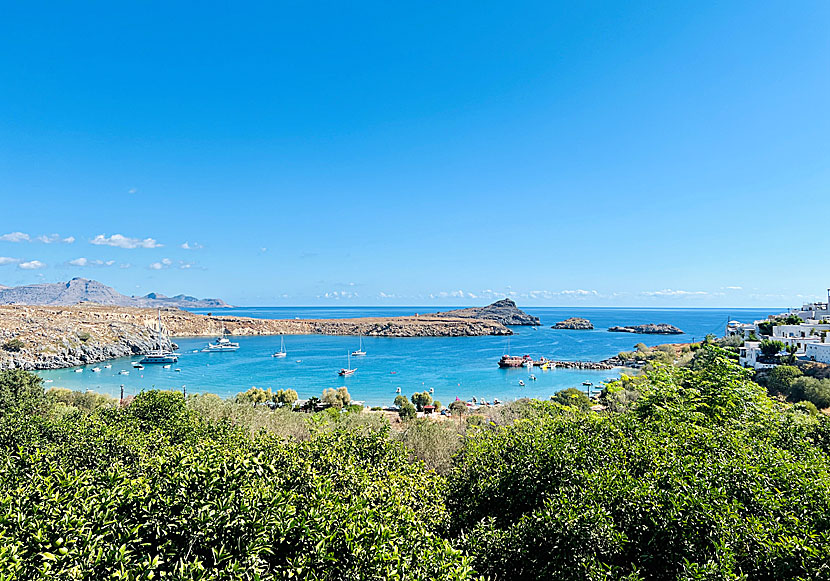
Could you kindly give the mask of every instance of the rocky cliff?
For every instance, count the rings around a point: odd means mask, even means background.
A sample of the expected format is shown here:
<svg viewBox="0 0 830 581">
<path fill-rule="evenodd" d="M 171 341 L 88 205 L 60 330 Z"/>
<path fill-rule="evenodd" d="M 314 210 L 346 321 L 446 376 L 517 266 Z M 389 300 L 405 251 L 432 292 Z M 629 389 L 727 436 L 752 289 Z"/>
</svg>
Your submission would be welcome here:
<svg viewBox="0 0 830 581">
<path fill-rule="evenodd" d="M 0 287 L 0 305 L 18 304 L 33 305 L 75 305 L 81 303 L 91 303 L 112 306 L 197 308 L 221 308 L 230 306 L 220 299 L 202 299 L 182 294 L 171 297 L 156 293 L 151 293 L 142 297 L 133 297 L 124 295 L 112 288 L 97 281 L 83 278 L 74 278 L 67 282 L 38 284 L 13 287 Z"/>
<path fill-rule="evenodd" d="M 590 330 L 594 329 L 593 324 L 587 319 L 576 317 L 572 317 L 559 322 L 552 326 L 553 329 L 561 329 L 584 330 Z"/>
<path fill-rule="evenodd" d="M 318 334 L 399 337 L 508 335 L 513 332 L 497 321 L 431 315 L 387 318 L 292 320 L 263 319 L 229 316 L 207 316 L 176 309 L 162 309 L 163 331 L 160 346 L 156 310 L 125 307 L 109 307 L 94 305 L 65 306 L 0 306 L 0 368 L 21 367 L 27 369 L 57 368 L 97 362 L 116 357 L 145 353 L 151 350 L 170 347 L 168 336 L 214 336 L 223 332 L 232 335 Z M 16 338 L 24 344 L 19 351 L 2 347 Z"/>
<path fill-rule="evenodd" d="M 473 307 L 437 313 L 430 316 L 446 318 L 477 319 L 495 321 L 503 325 L 531 325 L 535 326 L 540 325 L 540 318 L 530 315 L 519 309 L 514 301 L 510 299 L 503 299 L 483 307 Z"/>
<path fill-rule="evenodd" d="M 620 332 L 642 334 L 659 334 L 663 335 L 676 334 L 683 334 L 682 330 L 672 325 L 663 323 L 661 324 L 650 324 L 623 326 L 615 326 L 608 329 L 611 332 Z"/>
</svg>

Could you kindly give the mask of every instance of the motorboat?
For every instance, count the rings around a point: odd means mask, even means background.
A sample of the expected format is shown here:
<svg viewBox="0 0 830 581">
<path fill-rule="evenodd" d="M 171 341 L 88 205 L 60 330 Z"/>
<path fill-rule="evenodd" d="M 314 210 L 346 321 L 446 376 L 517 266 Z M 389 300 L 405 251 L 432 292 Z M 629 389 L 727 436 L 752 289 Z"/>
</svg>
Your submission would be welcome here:
<svg viewBox="0 0 830 581">
<path fill-rule="evenodd" d="M 112 368 L 112 364 L 108 364 L 103 367 L 108 369 L 111 368 Z"/>
<path fill-rule="evenodd" d="M 74 372 L 77 373 L 82 373 L 83 371 L 83 369 L 75 369 Z"/>
<path fill-rule="evenodd" d="M 50 379 L 47 379 L 43 382 L 46 383 L 53 383 L 54 380 Z"/>
<path fill-rule="evenodd" d="M 281 343 L 280 350 L 272 354 L 272 357 L 279 358 L 284 358 L 288 355 L 287 354 L 284 341 L 284 336 L 281 336 Z"/>
<path fill-rule="evenodd" d="M 117 373 L 120 375 L 129 375 L 129 371 L 127 370 L 121 370 Z"/>
<path fill-rule="evenodd" d="M 170 367 L 170 364 L 178 361 L 178 356 L 172 352 L 160 351 L 154 351 L 149 353 L 139 361 L 139 364 L 163 364 L 167 367 Z"/>
<path fill-rule="evenodd" d="M 525 386 L 525 385 L 524 381 L 520 380 L 518 381 L 520 382 L 518 382 L 520 386 Z"/>
<path fill-rule="evenodd" d="M 177 372 L 181 372 L 181 369 L 179 368 L 177 368 L 173 371 Z"/>
<path fill-rule="evenodd" d="M 91 369 L 92 372 L 100 372 L 101 370 L 101 368 L 97 367 Z"/>
<path fill-rule="evenodd" d="M 586 386 L 592 386 L 593 384 L 593 383 L 589 381 L 585 381 L 581 383 L 583 384 L 581 385 Z"/>
<path fill-rule="evenodd" d="M 201 350 L 204 352 L 214 352 L 235 351 L 239 349 L 239 343 L 235 342 L 232 342 L 224 336 L 221 336 Z"/>
<path fill-rule="evenodd" d="M 143 370 L 144 368 L 144 366 L 140 364 L 133 367 L 137 370 Z"/>
<path fill-rule="evenodd" d="M 396 393 L 401 393 L 401 388 L 399 387 L 396 388 Z"/>
<path fill-rule="evenodd" d="M 537 379 L 535 375 L 530 375 L 529 378 L 529 380 L 534 381 L 538 380 Z"/>
<path fill-rule="evenodd" d="M 171 365 L 170 364 L 167 364 L 163 365 L 164 370 L 165 369 L 167 369 L 171 368 Z"/>
</svg>

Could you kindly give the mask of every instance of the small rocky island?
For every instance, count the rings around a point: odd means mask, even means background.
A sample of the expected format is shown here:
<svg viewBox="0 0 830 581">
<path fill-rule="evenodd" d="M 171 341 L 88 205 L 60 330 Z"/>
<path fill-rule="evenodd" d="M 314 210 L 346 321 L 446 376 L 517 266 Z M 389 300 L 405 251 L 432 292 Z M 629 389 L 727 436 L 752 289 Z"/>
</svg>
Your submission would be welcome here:
<svg viewBox="0 0 830 581">
<path fill-rule="evenodd" d="M 572 317 L 565 320 L 558 322 L 551 327 L 554 329 L 587 330 L 593 330 L 594 328 L 593 324 L 588 319 L 577 317 Z"/>
<path fill-rule="evenodd" d="M 436 317 L 441 317 L 484 320 L 495 321 L 503 325 L 510 326 L 539 326 L 541 323 L 539 318 L 528 314 L 518 308 L 516 304 L 513 300 L 506 298 L 483 307 L 473 307 L 437 313 L 429 316 Z"/>
<path fill-rule="evenodd" d="M 611 332 L 617 332 L 641 334 L 675 335 L 680 334 L 684 334 L 682 330 L 670 324 L 660 323 L 662 324 L 649 324 L 622 326 L 613 326 L 607 330 Z"/>
</svg>

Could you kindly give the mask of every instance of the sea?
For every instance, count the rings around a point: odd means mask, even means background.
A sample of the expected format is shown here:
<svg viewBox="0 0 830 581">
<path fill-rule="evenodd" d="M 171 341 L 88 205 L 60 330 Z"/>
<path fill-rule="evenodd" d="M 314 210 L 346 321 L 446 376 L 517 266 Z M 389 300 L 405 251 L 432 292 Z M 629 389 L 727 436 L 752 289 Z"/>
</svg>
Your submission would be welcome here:
<svg viewBox="0 0 830 581">
<path fill-rule="evenodd" d="M 585 381 L 595 385 L 618 376 L 625 370 L 502 369 L 496 364 L 503 354 L 542 356 L 556 360 L 599 361 L 643 343 L 650 346 L 699 340 L 710 334 L 722 337 L 728 319 L 748 322 L 781 312 L 785 309 L 681 309 L 526 307 L 522 310 L 541 319 L 540 327 L 511 327 L 515 335 L 508 337 L 435 337 L 413 338 L 362 337 L 365 357 L 351 357 L 351 366 L 358 371 L 347 378 L 337 375 L 339 369 L 347 366 L 347 354 L 360 346 L 357 336 L 285 335 L 286 358 L 271 357 L 280 347 L 280 336 L 232 337 L 241 344 L 235 352 L 201 353 L 209 337 L 176 338 L 180 355 L 179 362 L 166 369 L 159 365 L 148 365 L 142 370 L 132 369 L 131 364 L 142 357 L 122 358 L 83 367 L 38 372 L 48 386 L 95 391 L 118 397 L 123 386 L 125 397 L 150 389 L 183 390 L 189 394 L 211 393 L 228 398 L 253 387 L 296 390 L 301 399 L 321 395 L 324 389 L 346 386 L 352 398 L 371 406 L 390 406 L 399 391 L 406 395 L 430 389 L 434 398 L 447 405 L 457 398 L 509 401 L 524 397 L 546 399 L 562 389 L 575 386 L 586 391 Z M 387 317 L 434 312 L 436 307 L 243 307 L 220 310 L 223 315 L 287 319 Z M 609 326 L 667 322 L 685 331 L 682 335 L 662 336 L 607 332 Z M 585 317 L 594 324 L 595 330 L 552 330 L 552 324 L 569 317 Z M 129 371 L 129 375 L 119 375 L 120 370 Z M 204 315 L 207 310 L 193 310 Z"/>
</svg>

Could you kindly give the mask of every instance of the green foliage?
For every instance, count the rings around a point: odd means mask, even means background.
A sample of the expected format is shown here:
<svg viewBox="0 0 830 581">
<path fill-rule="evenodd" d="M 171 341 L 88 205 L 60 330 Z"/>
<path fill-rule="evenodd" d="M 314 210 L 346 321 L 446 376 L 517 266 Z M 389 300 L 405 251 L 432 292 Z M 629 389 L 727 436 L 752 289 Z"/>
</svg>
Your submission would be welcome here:
<svg viewBox="0 0 830 581">
<path fill-rule="evenodd" d="M 792 382 L 790 390 L 790 398 L 795 401 L 805 400 L 814 404 L 821 409 L 830 407 L 830 379 L 819 379 L 811 377 L 797 377 Z"/>
<path fill-rule="evenodd" d="M 411 397 L 412 404 L 416 405 L 417 411 L 423 411 L 424 406 L 430 405 L 432 402 L 432 397 L 428 391 L 418 393 L 414 393 Z"/>
<path fill-rule="evenodd" d="M 764 340 L 760 343 L 759 347 L 762 353 L 767 357 L 772 358 L 776 356 L 785 349 L 785 345 L 783 342 L 776 340 Z"/>
<path fill-rule="evenodd" d="M 403 406 L 409 402 L 405 395 L 400 394 L 395 397 L 394 401 L 394 405 L 399 408 L 403 407 Z"/>
<path fill-rule="evenodd" d="M 451 423 L 435 421 L 427 418 L 420 418 L 406 423 L 403 431 L 397 433 L 397 439 L 406 445 L 412 458 L 416 458 L 424 462 L 427 467 L 433 469 L 442 474 L 448 472 L 451 466 L 451 461 L 453 456 L 461 446 L 461 438 Z"/>
<path fill-rule="evenodd" d="M 13 338 L 2 344 L 2 349 L 8 352 L 18 352 L 22 351 L 25 347 L 25 343 L 21 339 L 17 338 Z"/>
<path fill-rule="evenodd" d="M 292 407 L 298 399 L 298 395 L 296 391 L 292 389 L 280 389 L 275 392 L 273 397 L 273 401 L 278 404 L 283 406 Z"/>
<path fill-rule="evenodd" d="M 589 411 L 591 404 L 590 400 L 586 394 L 577 388 L 571 387 L 558 392 L 551 397 L 551 401 L 558 403 L 564 406 L 569 406 L 582 411 Z"/>
<path fill-rule="evenodd" d="M 460 400 L 454 400 L 448 407 L 452 414 L 457 415 L 462 415 L 467 413 L 467 406 L 465 402 Z"/>
<path fill-rule="evenodd" d="M 46 400 L 50 406 L 60 405 L 74 408 L 80 411 L 89 412 L 102 408 L 108 408 L 116 407 L 118 403 L 117 399 L 104 394 L 91 391 L 82 392 L 69 390 L 64 388 L 50 388 L 45 394 Z"/>
<path fill-rule="evenodd" d="M 266 390 L 256 387 L 252 387 L 245 392 L 237 394 L 236 399 L 237 403 L 246 403 L 256 405 L 264 403 L 273 400 L 274 396 L 270 388 Z"/>
<path fill-rule="evenodd" d="M 42 385 L 42 380 L 39 376 L 23 370 L 0 370 L 0 417 L 6 414 L 17 413 L 30 414 L 41 408 L 45 402 L 45 398 Z"/>
<path fill-rule="evenodd" d="M 442 403 L 438 400 L 434 400 L 431 404 L 435 407 L 435 411 L 439 413 L 442 409 Z"/>
<path fill-rule="evenodd" d="M 769 371 L 766 377 L 766 386 L 771 394 L 780 393 L 784 395 L 789 395 L 791 390 L 791 385 L 795 379 L 802 376 L 802 372 L 797 367 L 786 365 L 779 365 Z"/>
<path fill-rule="evenodd" d="M 400 407 L 399 412 L 399 417 L 403 420 L 407 420 L 415 418 L 417 411 L 414 405 L 408 402 L 406 402 Z"/>
<path fill-rule="evenodd" d="M 346 387 L 345 386 L 335 389 L 331 388 L 327 388 L 323 391 L 322 398 L 323 403 L 325 403 L 337 408 L 341 408 L 344 406 L 348 406 L 351 401 L 350 395 Z"/>
<path fill-rule="evenodd" d="M 614 414 L 558 414 L 496 428 L 469 432 L 448 479 L 448 504 L 457 545 L 473 557 L 477 571 L 494 579 L 811 579 L 825 577 L 830 538 L 826 509 L 830 502 L 830 460 L 820 445 L 830 444 L 830 429 L 822 418 L 781 414 L 758 385 L 719 348 L 704 345 L 692 368 L 653 370 L 636 386 L 642 395 L 631 412 Z"/>
<path fill-rule="evenodd" d="M 468 579 L 472 576 L 467 559 L 440 536 L 448 517 L 442 503 L 440 478 L 409 458 L 403 445 L 390 441 L 386 432 L 335 429 L 317 432 L 307 441 L 286 441 L 267 434 L 255 434 L 200 418 L 178 393 L 144 392 L 128 408 L 67 415 L 59 419 L 15 416 L 0 419 L 0 579 L 262 579 Z M 264 410 L 229 402 L 252 412 Z"/>
</svg>

